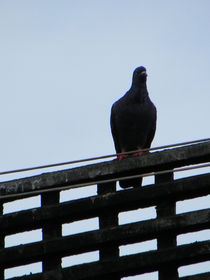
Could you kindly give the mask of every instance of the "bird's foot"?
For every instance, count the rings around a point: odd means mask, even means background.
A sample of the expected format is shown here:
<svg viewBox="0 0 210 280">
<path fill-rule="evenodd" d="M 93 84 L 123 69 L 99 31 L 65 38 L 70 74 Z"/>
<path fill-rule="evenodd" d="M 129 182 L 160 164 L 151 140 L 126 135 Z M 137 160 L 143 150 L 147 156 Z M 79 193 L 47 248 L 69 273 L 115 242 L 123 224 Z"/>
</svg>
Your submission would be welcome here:
<svg viewBox="0 0 210 280">
<path fill-rule="evenodd" d="M 149 153 L 148 151 L 140 151 L 131 155 L 134 156 L 140 156 L 145 155 Z"/>
<path fill-rule="evenodd" d="M 128 157 L 128 155 L 119 155 L 118 154 L 117 159 L 120 160 L 124 159 Z"/>
</svg>

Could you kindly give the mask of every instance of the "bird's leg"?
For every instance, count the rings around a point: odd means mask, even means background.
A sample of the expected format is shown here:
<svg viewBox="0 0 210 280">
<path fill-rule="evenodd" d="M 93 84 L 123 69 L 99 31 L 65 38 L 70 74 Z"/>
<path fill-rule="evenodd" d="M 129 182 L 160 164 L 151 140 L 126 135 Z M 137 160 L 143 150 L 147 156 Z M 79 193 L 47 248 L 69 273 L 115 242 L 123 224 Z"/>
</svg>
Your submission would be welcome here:
<svg viewBox="0 0 210 280">
<path fill-rule="evenodd" d="M 141 151 L 137 152 L 131 155 L 134 156 L 140 156 L 145 155 L 149 153 L 148 151 Z"/>
<path fill-rule="evenodd" d="M 117 158 L 119 160 L 121 160 L 128 157 L 128 155 L 118 155 Z"/>
<path fill-rule="evenodd" d="M 138 152 L 137 152 L 131 155 L 135 157 L 137 156 L 140 156 L 145 155 L 149 153 L 149 151 L 140 151 Z M 117 160 L 121 160 L 126 158 L 130 155 L 125 155 L 127 154 L 123 155 L 119 155 L 117 156 Z"/>
</svg>

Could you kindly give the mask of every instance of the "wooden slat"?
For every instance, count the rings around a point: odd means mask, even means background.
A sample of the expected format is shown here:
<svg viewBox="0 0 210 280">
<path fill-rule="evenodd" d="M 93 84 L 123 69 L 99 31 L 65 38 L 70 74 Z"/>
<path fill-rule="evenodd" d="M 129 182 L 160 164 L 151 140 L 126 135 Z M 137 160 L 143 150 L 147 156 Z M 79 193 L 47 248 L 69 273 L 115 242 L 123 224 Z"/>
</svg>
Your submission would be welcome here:
<svg viewBox="0 0 210 280">
<path fill-rule="evenodd" d="M 92 251 L 111 246 L 112 247 L 150 240 L 162 235 L 164 236 L 171 233 L 178 234 L 196 231 L 209 228 L 210 218 L 210 209 L 206 210 L 202 210 L 174 216 L 134 223 L 106 229 L 99 231 L 99 230 L 83 233 L 42 242 L 38 242 L 4 249 L 0 251 L 0 262 L 2 266 L 6 268 L 29 263 L 41 261 L 44 258 L 57 256 L 62 257 Z"/>
<path fill-rule="evenodd" d="M 99 215 L 99 227 L 100 231 L 102 231 L 113 227 L 117 227 L 118 225 L 118 212 L 110 210 L 108 207 L 104 212 Z M 108 261 L 118 260 L 119 258 L 119 246 L 114 243 L 110 243 L 108 244 L 104 244 L 104 246 L 100 246 L 99 253 L 99 258 L 101 262 L 105 261 L 110 260 Z M 115 193 L 116 191 L 116 182 L 110 182 L 112 183 L 100 184 L 97 187 L 98 195 L 108 195 L 111 193 Z M 118 277 L 109 277 L 109 280 L 120 280 L 120 278 Z M 102 237 L 101 240 L 103 239 Z M 102 242 L 101 245 L 103 244 Z"/>
<path fill-rule="evenodd" d="M 116 193 L 110 193 L 107 197 L 107 195 L 94 196 L 60 204 L 61 205 L 54 205 L 41 208 L 37 208 L 9 214 L 0 217 L 0 224 L 1 232 L 7 235 L 23 231 L 41 228 L 45 223 L 49 222 L 66 223 L 89 218 L 96 217 L 102 213 L 108 208 L 112 211 L 122 212 L 156 205 L 163 200 L 174 201 L 187 199 L 209 194 L 210 194 L 210 174 L 205 175 L 195 176 L 183 179 L 176 180 L 171 183 L 166 183 L 148 186 L 144 188 L 124 190 Z"/>
<path fill-rule="evenodd" d="M 0 183 L 0 199 L 4 199 L 4 195 L 14 194 L 37 190 L 45 190 L 45 189 L 63 186 L 69 186 L 82 183 L 88 183 L 96 180 L 113 179 L 117 177 L 132 175 L 143 174 L 149 172 L 153 172 L 198 163 L 202 163 L 210 161 L 210 143 L 206 143 L 198 144 L 159 152 L 151 153 L 142 157 L 132 157 L 119 161 L 109 161 L 101 163 L 88 165 L 87 166 L 49 173 L 45 173 L 41 175 Z"/>
<path fill-rule="evenodd" d="M 157 212 L 157 219 L 160 219 L 165 220 L 163 219 L 169 217 L 174 217 L 176 214 L 176 203 L 175 201 L 171 202 L 170 200 L 162 200 L 157 206 L 156 208 Z M 176 235 L 174 231 L 170 231 L 158 237 L 157 242 L 158 251 L 159 250 L 163 250 L 169 248 L 176 248 Z M 177 267 L 173 266 L 166 266 L 160 269 L 159 272 L 159 280 L 178 280 L 178 272 Z M 173 181 L 173 172 L 169 173 L 158 175 L 155 176 L 155 182 L 156 184 L 161 183 L 172 183 Z"/>
<path fill-rule="evenodd" d="M 42 233 L 43 241 L 46 242 L 53 240 L 56 238 L 62 237 L 62 229 L 61 224 L 56 223 L 55 221 L 51 221 L 51 223 L 49 222 L 44 224 L 42 229 Z M 46 259 L 45 254 L 43 254 L 42 263 L 42 271 L 45 272 L 56 268 L 59 269 L 61 268 L 61 258 L 55 254 L 56 255 L 48 255 Z M 59 203 L 60 196 L 59 192 L 55 192 L 51 193 L 45 193 L 41 195 L 41 203 L 42 207 L 50 205 L 58 205 Z"/>
<path fill-rule="evenodd" d="M 184 265 L 192 264 L 201 261 L 205 261 L 210 259 L 210 241 L 206 241 L 204 242 L 200 242 L 187 245 L 180 246 L 175 249 L 171 249 L 160 251 L 151 251 L 144 253 L 122 257 L 118 260 L 112 261 L 97 262 L 75 266 L 61 270 L 53 271 L 45 273 L 26 276 L 27 277 L 21 277 L 22 280 L 42 280 L 46 279 L 50 280 L 57 279 L 64 280 L 68 279 L 87 280 L 109 279 L 109 277 L 123 277 L 130 276 L 156 271 L 161 267 L 164 267 L 168 265 L 175 265 L 178 267 Z M 11 280 L 21 279 L 19 278 L 13 278 Z"/>
<path fill-rule="evenodd" d="M 109 210 L 109 208 L 107 208 L 104 212 L 99 215 L 99 229 L 102 230 L 106 230 L 107 228 L 116 227 L 118 226 L 118 212 L 114 212 Z M 119 255 L 119 250 L 118 246 L 111 246 L 111 243 L 109 246 L 105 245 L 104 247 L 100 249 L 99 256 L 101 261 L 109 259 L 118 259 Z M 97 188 L 98 189 L 98 193 L 99 195 L 103 195 L 113 193 L 117 192 L 116 191 L 116 184 L 117 183 L 113 182 L 112 183 L 104 184 L 99 184 Z"/>
</svg>

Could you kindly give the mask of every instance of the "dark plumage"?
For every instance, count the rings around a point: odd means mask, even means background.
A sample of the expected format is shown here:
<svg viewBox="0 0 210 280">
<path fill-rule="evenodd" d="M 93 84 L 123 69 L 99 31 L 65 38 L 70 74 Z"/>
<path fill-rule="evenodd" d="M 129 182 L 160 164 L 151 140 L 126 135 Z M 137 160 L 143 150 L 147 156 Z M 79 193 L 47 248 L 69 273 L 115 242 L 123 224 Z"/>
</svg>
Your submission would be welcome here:
<svg viewBox="0 0 210 280">
<path fill-rule="evenodd" d="M 146 82 L 147 78 L 146 68 L 142 66 L 135 69 L 133 76 L 132 84 L 130 90 L 122 97 L 112 105 L 111 114 L 111 125 L 112 135 L 114 140 L 115 148 L 117 153 L 132 151 L 140 149 L 150 148 L 152 140 L 153 140 L 156 128 L 156 108 L 150 99 L 148 94 Z M 132 187 L 136 187 L 141 186 L 142 178 L 133 179 L 123 180 L 120 181 L 120 186 L 124 188 L 134 186 Z M 134 156 L 140 155 L 144 154 L 141 151 L 140 153 L 134 154 Z M 123 158 L 126 156 L 118 156 L 118 160 Z"/>
</svg>

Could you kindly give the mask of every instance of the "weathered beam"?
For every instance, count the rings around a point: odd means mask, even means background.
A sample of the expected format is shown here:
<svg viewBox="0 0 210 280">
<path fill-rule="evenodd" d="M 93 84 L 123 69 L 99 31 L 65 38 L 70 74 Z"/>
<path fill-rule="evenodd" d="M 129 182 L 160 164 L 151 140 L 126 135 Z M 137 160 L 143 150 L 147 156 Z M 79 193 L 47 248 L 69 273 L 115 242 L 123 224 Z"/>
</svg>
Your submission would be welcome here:
<svg viewBox="0 0 210 280">
<path fill-rule="evenodd" d="M 210 278 L 210 273 L 201 273 L 203 274 L 199 274 L 191 276 L 183 277 L 179 278 L 179 280 L 209 280 Z M 38 280 L 38 278 L 36 274 L 35 275 L 31 275 L 31 277 L 30 278 L 26 276 L 12 278 L 11 280 L 21 280 L 19 279 L 28 280 Z M 51 280 L 58 280 L 54 278 L 50 278 L 50 277 L 46 279 Z M 40 280 L 44 279 L 42 277 L 42 276 L 41 276 Z M 67 278 L 60 279 L 63 280 Z M 38 274 L 40 275 L 42 274 Z M 65 275 L 64 276 L 65 278 Z"/>
<path fill-rule="evenodd" d="M 105 211 L 99 215 L 99 228 L 100 230 L 104 230 L 111 227 L 117 227 L 118 225 L 118 212 L 115 211 L 115 212 L 109 210 L 109 208 L 107 208 L 106 211 Z M 99 253 L 100 260 L 113 259 L 115 259 L 119 257 L 119 250 L 118 246 L 103 246 L 105 247 L 101 249 Z M 98 194 L 99 195 L 104 195 L 110 193 L 115 193 L 116 191 L 116 183 L 114 182 L 110 182 L 112 183 L 104 184 L 100 184 L 97 186 Z"/>
<path fill-rule="evenodd" d="M 42 238 L 44 242 L 50 241 L 55 239 L 56 238 L 62 237 L 62 228 L 61 224 L 54 222 L 52 223 L 45 223 L 42 228 Z M 48 255 L 46 259 L 43 253 L 42 266 L 42 271 L 45 272 L 54 269 L 60 269 L 61 267 L 61 258 L 55 254 L 56 255 Z M 45 193 L 41 195 L 41 203 L 42 207 L 46 206 L 55 205 L 59 205 L 60 199 L 60 193 L 58 192 L 51 192 L 49 193 Z"/>
<path fill-rule="evenodd" d="M 171 202 L 170 200 L 163 200 L 159 203 L 158 203 L 156 208 L 157 212 L 157 219 L 161 219 L 163 220 L 169 216 L 173 216 L 172 217 L 176 215 L 176 203 L 175 201 Z M 174 231 L 170 231 L 158 237 L 157 242 L 157 243 L 158 250 L 163 250 L 169 248 L 176 248 L 177 243 L 176 242 L 176 235 Z M 178 280 L 178 272 L 177 267 L 173 266 L 166 266 L 163 268 L 159 270 L 159 280 Z M 156 184 L 161 183 L 172 183 L 173 181 L 173 173 L 171 172 L 172 173 L 160 174 L 155 176 L 155 182 Z"/>
<path fill-rule="evenodd" d="M 160 251 L 151 251 L 144 253 L 122 257 L 118 260 L 112 261 L 97 262 L 75 266 L 61 270 L 54 271 L 21 277 L 22 280 L 40 280 L 45 279 L 52 280 L 57 279 L 64 280 L 68 279 L 87 280 L 109 279 L 109 277 L 123 277 L 136 275 L 149 272 L 156 271 L 162 267 L 169 265 L 181 266 L 195 263 L 201 261 L 205 261 L 209 260 L 210 256 L 210 241 L 206 241 L 204 242 L 200 242 L 187 245 L 180 246 L 175 249 L 171 249 Z M 12 278 L 11 280 L 19 279 L 21 278 Z"/>
<path fill-rule="evenodd" d="M 54 205 L 46 207 L 32 209 L 0 216 L 0 224 L 1 232 L 7 235 L 29 230 L 40 228 L 46 223 L 68 223 L 79 220 L 96 217 L 108 209 L 111 211 L 116 211 L 120 212 L 142 208 L 156 205 L 163 200 L 174 201 L 182 200 L 196 197 L 209 194 L 210 192 L 210 174 L 207 174 L 176 180 L 172 183 L 166 183 L 148 186 L 144 188 L 124 190 L 114 193 L 86 198 L 81 199 L 69 202 L 62 203 L 59 205 Z"/>
<path fill-rule="evenodd" d="M 117 227 L 118 225 L 118 212 L 116 211 L 110 211 L 108 207 L 104 212 L 100 213 L 99 218 L 99 229 L 103 231 L 112 227 Z M 111 244 L 111 243 L 105 246 L 100 246 L 99 251 L 99 259 L 100 261 L 113 260 L 117 260 L 119 257 L 119 248 L 115 243 Z M 98 195 L 104 195 L 117 192 L 116 191 L 116 182 L 109 182 L 111 183 L 102 184 L 98 184 L 97 189 Z M 118 277 L 111 278 L 111 277 L 108 279 L 113 280 L 120 280 L 120 278 Z"/>
<path fill-rule="evenodd" d="M 109 179 L 114 179 L 123 176 L 135 175 L 158 171 L 193 164 L 206 162 L 210 161 L 210 142 L 199 144 L 174 149 L 151 153 L 142 157 L 132 157 L 119 161 L 109 161 L 66 170 L 48 173 L 45 173 L 41 175 L 0 183 L 0 199 L 4 199 L 5 195 L 17 194 L 34 191 L 34 190 L 39 191 L 51 188 L 52 189 L 56 187 L 69 186 L 82 183 L 89 183 L 93 181 Z"/>
<path fill-rule="evenodd" d="M 159 237 L 169 235 L 173 233 L 174 235 L 207 229 L 209 228 L 210 220 L 210 209 L 206 210 L 202 210 L 174 216 L 151 220 L 108 228 L 106 229 L 93 231 L 60 238 L 55 238 L 51 240 L 33 243 L 4 249 L 0 251 L 0 262 L 2 266 L 6 268 L 24 264 L 40 261 L 44 258 L 46 259 L 49 257 L 53 258 L 55 256 L 62 257 L 97 250 L 110 247 L 114 248 L 118 246 L 149 240 Z"/>
</svg>

